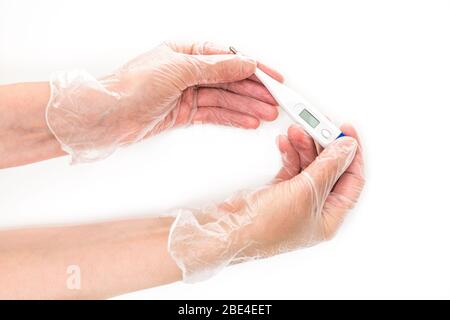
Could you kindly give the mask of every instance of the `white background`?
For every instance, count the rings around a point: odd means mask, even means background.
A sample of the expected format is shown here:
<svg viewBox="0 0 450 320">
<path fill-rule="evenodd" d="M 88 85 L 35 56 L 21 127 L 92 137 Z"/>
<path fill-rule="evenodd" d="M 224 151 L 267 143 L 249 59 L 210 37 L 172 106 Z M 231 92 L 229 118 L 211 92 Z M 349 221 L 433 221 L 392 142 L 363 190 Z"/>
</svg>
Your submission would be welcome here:
<svg viewBox="0 0 450 320">
<path fill-rule="evenodd" d="M 365 149 L 367 168 L 367 184 L 360 202 L 333 241 L 305 250 L 229 268 L 211 280 L 193 285 L 179 283 L 129 294 L 121 298 L 167 299 L 173 298 L 450 298 L 449 132 L 450 80 L 450 3 L 446 1 L 230 1 L 10 1 L 0 0 L 0 83 L 47 80 L 52 71 L 60 69 L 84 68 L 96 75 L 101 75 L 167 39 L 209 40 L 236 47 L 279 69 L 286 77 L 288 84 L 337 121 L 349 121 L 359 129 Z M 276 123 L 263 125 L 257 132 L 205 126 L 176 130 L 120 151 L 107 160 L 91 165 L 69 166 L 67 157 L 26 166 L 0 171 L 0 227 L 79 222 L 155 214 L 180 206 L 199 205 L 210 200 L 219 200 L 239 189 L 260 185 L 270 180 L 281 164 L 275 144 L 275 135 L 285 131 L 290 121 L 283 115 Z"/>
</svg>

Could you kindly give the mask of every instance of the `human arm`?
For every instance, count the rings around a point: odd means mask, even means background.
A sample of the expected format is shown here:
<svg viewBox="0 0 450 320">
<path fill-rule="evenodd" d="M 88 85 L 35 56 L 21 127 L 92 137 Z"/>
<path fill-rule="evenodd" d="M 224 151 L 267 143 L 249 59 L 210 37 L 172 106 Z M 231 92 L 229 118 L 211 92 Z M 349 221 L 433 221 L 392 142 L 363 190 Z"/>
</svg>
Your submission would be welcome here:
<svg viewBox="0 0 450 320">
<path fill-rule="evenodd" d="M 245 261 L 249 259 L 262 258 L 313 245 L 331 238 L 338 229 L 347 213 L 357 201 L 364 184 L 362 151 L 353 138 L 340 139 L 319 154 L 313 141 L 306 133 L 297 127 L 291 127 L 287 136 L 281 136 L 278 141 L 283 160 L 283 166 L 271 184 L 254 192 L 242 192 L 219 204 L 197 209 L 180 209 L 172 213 L 178 217 L 153 218 L 79 226 L 0 231 L 0 298 L 106 298 L 119 294 L 181 280 L 192 282 L 208 278 L 228 265 Z M 81 275 L 81 290 L 69 290 L 66 285 L 67 277 L 66 269 L 72 265 L 80 266 Z M 346 135 L 357 138 L 355 130 L 349 126 L 341 128 Z"/>
<path fill-rule="evenodd" d="M 34 83 L 26 83 L 6 85 L 0 85 L 0 169 L 3 168 L 26 164 L 64 155 L 59 143 L 49 129 L 46 122 L 45 115 L 45 109 L 49 99 L 50 91 L 49 84 L 45 82 L 36 82 Z"/>
<path fill-rule="evenodd" d="M 0 168 L 25 164 L 66 154 L 70 154 L 73 163 L 99 160 L 112 154 L 116 149 L 171 128 L 197 123 L 219 124 L 251 129 L 258 127 L 260 122 L 274 120 L 278 114 L 276 103 L 268 91 L 253 75 L 257 64 L 277 80 L 282 81 L 281 74 L 247 57 L 233 55 L 226 49 L 211 43 L 179 43 L 167 42 L 136 58 L 108 74 L 98 78 L 82 70 L 55 72 L 48 83 L 29 83 L 0 86 Z"/>
<path fill-rule="evenodd" d="M 128 292 L 152 287 L 180 280 L 181 272 L 170 256 L 167 250 L 167 242 L 169 230 L 174 218 L 148 218 L 143 219 L 109 222 L 77 226 L 34 228 L 18 230 L 0 231 L 0 299 L 103 299 Z M 79 287 L 73 287 L 71 277 L 79 277 Z"/>
</svg>

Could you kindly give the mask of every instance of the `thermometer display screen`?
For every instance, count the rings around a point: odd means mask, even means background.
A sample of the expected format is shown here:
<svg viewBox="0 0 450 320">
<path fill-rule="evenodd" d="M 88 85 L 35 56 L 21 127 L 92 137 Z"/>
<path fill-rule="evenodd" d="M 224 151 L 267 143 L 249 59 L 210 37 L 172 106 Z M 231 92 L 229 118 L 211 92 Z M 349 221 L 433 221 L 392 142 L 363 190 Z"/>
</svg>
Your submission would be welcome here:
<svg viewBox="0 0 450 320">
<path fill-rule="evenodd" d="M 319 123 L 319 119 L 318 121 L 308 110 L 304 109 L 303 109 L 299 115 L 299 116 L 313 128 L 316 128 Z"/>
</svg>

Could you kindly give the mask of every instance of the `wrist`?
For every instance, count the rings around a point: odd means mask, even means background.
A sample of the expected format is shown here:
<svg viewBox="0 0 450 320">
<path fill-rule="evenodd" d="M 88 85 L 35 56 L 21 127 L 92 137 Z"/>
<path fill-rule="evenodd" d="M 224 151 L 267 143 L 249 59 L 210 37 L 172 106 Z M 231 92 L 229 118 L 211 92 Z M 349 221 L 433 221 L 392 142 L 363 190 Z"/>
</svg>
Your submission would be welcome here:
<svg viewBox="0 0 450 320">
<path fill-rule="evenodd" d="M 2 155 L 0 162 L 0 168 L 22 165 L 63 155 L 65 154 L 60 148 L 59 144 L 47 126 L 45 116 L 45 110 L 50 94 L 49 84 L 46 82 L 38 82 L 34 83 L 25 83 L 0 86 L 0 111 L 2 115 L 1 123 L 0 146 L 0 151 Z"/>
<path fill-rule="evenodd" d="M 51 94 L 46 111 L 47 125 L 61 144 L 61 148 L 72 156 L 72 162 L 87 162 L 101 159 L 111 155 L 119 146 L 136 141 L 140 126 L 131 121 L 124 106 L 126 102 L 119 89 L 121 82 L 110 76 L 98 80 L 88 73 L 82 70 L 74 70 L 66 72 L 58 72 L 52 75 L 50 83 L 51 87 Z"/>
<path fill-rule="evenodd" d="M 255 244 L 251 237 L 252 233 L 248 227 L 252 222 L 249 216 L 245 215 L 243 211 L 231 212 L 222 208 L 225 206 L 219 206 L 202 210 L 180 210 L 171 228 L 169 239 L 168 248 L 171 255 L 176 263 L 182 271 L 184 281 L 189 282 L 194 282 L 204 280 L 219 272 L 222 268 L 230 264 L 239 263 L 245 255 L 241 254 L 248 251 Z"/>
</svg>

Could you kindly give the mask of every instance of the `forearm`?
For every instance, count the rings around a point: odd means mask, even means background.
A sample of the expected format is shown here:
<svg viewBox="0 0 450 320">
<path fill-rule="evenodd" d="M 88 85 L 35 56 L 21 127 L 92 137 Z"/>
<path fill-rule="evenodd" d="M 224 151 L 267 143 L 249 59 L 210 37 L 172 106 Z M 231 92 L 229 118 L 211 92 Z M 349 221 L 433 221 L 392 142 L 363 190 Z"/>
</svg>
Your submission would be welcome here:
<svg viewBox="0 0 450 320">
<path fill-rule="evenodd" d="M 82 299 L 105 298 L 128 292 L 152 287 L 180 280 L 181 272 L 169 254 L 167 248 L 168 234 L 174 218 L 152 218 L 77 226 L 4 231 L 0 232 L 0 298 L 61 299 L 78 298 Z M 71 277 L 76 277 L 79 269 L 80 289 L 71 287 Z M 70 274 L 72 269 L 76 273 Z"/>
<path fill-rule="evenodd" d="M 45 111 L 48 101 L 50 93 L 49 83 L 44 82 L 28 83 L 6 85 L 0 86 L 0 169 L 3 168 L 21 165 L 43 160 L 63 155 L 65 154 L 61 149 L 60 145 L 48 127 L 45 118 Z"/>
</svg>

